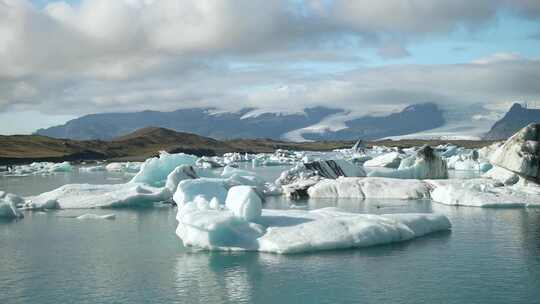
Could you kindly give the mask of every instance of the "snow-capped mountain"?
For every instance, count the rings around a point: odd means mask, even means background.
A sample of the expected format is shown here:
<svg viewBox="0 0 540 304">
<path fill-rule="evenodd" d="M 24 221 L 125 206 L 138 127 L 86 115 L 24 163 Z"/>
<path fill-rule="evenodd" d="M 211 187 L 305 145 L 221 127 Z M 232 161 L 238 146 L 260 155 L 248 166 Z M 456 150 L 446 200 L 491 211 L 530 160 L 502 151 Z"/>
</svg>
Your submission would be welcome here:
<svg viewBox="0 0 540 304">
<path fill-rule="evenodd" d="M 248 108 L 235 112 L 225 112 L 210 108 L 200 108 L 182 109 L 170 112 L 147 111 L 128 113 L 105 113 L 88 115 L 69 121 L 64 125 L 38 130 L 36 134 L 59 138 L 82 139 L 112 139 L 148 126 L 167 128 L 178 131 L 194 133 L 204 136 L 220 139 L 243 138 L 259 138 L 286 139 L 299 141 L 306 140 L 333 140 L 374 139 L 390 136 L 407 134 L 431 129 L 441 126 L 444 122 L 441 110 L 434 103 L 410 105 L 402 111 L 384 116 L 377 116 L 349 117 L 346 110 L 323 107 L 306 108 L 301 112 L 265 112 L 258 109 Z"/>
</svg>

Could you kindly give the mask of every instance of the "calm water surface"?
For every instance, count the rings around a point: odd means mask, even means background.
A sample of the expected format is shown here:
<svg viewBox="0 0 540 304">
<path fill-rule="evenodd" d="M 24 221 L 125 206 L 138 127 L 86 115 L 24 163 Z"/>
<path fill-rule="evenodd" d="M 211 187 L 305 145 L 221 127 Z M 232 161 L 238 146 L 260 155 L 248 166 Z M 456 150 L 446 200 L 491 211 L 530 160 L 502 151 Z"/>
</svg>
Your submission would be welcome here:
<svg viewBox="0 0 540 304">
<path fill-rule="evenodd" d="M 116 213 L 115 221 L 80 221 L 72 217 L 89 211 L 77 210 L 25 213 L 24 220 L 0 222 L 0 303 L 502 303 L 540 303 L 540 209 L 489 209 L 448 207 L 425 201 L 385 201 L 331 200 L 310 200 L 294 204 L 296 208 L 312 209 L 333 206 L 360 213 L 435 212 L 447 214 L 453 224 L 452 232 L 439 233 L 408 242 L 369 248 L 291 255 L 249 253 L 213 253 L 196 251 L 183 247 L 174 233 L 176 209 L 166 208 L 129 210 L 91 210 L 92 213 Z M 73 182 L 73 176 L 57 175 L 53 177 L 20 179 L 16 183 L 0 178 L 0 190 L 32 195 L 65 181 Z M 278 197 L 267 201 L 267 208 L 288 208 L 289 203 Z M 111 176 L 105 174 L 91 181 L 103 183 Z"/>
</svg>

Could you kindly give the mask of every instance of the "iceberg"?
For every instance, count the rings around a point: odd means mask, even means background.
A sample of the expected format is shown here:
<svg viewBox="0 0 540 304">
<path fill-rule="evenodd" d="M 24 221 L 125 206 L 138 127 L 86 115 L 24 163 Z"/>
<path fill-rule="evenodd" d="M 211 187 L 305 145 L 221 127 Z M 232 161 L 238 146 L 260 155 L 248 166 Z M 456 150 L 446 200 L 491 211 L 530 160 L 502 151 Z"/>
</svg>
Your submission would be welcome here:
<svg viewBox="0 0 540 304">
<path fill-rule="evenodd" d="M 195 170 L 192 166 L 184 165 L 180 165 L 173 170 L 167 177 L 165 185 L 165 189 L 169 192 L 171 197 L 176 192 L 178 185 L 182 180 L 191 179 L 197 179 L 198 176 Z"/>
<path fill-rule="evenodd" d="M 417 153 L 402 160 L 397 170 L 393 171 L 384 171 L 374 170 L 367 175 L 370 177 L 386 177 L 408 179 L 444 179 L 448 178 L 448 171 L 446 161 L 436 154 L 432 148 L 428 146 L 424 146 L 416 152 Z"/>
<path fill-rule="evenodd" d="M 20 218 L 24 217 L 23 213 L 19 211 L 18 206 L 24 204 L 24 199 L 14 194 L 3 192 L 5 191 L 0 191 L 0 218 Z"/>
<path fill-rule="evenodd" d="M 254 191 L 252 187 L 246 186 L 235 186 L 228 190 L 227 196 L 225 202 L 225 206 L 236 216 L 251 222 L 257 220 L 261 216 L 262 208 L 262 201 L 258 194 Z"/>
<path fill-rule="evenodd" d="M 43 175 L 48 175 L 60 172 L 70 172 L 74 169 L 68 161 L 60 163 L 46 162 L 34 162 L 28 165 L 17 165 L 10 168 L 8 172 L 4 173 L 4 175 L 13 176 Z"/>
<path fill-rule="evenodd" d="M 495 165 L 511 171 L 525 178 L 536 181 L 537 183 L 540 182 L 540 124 L 530 124 L 519 131 L 511 137 L 491 155 L 491 162 Z"/>
<path fill-rule="evenodd" d="M 255 173 L 250 171 L 234 168 L 227 165 L 222 172 L 221 177 L 226 180 L 227 188 L 240 185 L 246 185 L 250 186 L 255 187 L 258 192 L 265 195 L 279 195 L 282 193 L 280 188 L 275 185 L 265 181 Z"/>
<path fill-rule="evenodd" d="M 112 162 L 114 163 L 110 163 L 105 166 L 105 169 L 110 172 L 120 172 L 133 173 L 137 173 L 139 172 L 142 165 L 142 163 L 138 162 L 122 162 L 124 163 L 116 162 Z"/>
<path fill-rule="evenodd" d="M 513 172 L 503 168 L 496 166 L 494 166 L 494 167 L 482 175 L 482 177 L 489 178 L 500 182 L 504 184 L 505 185 L 511 185 L 516 184 L 519 180 L 520 179 L 518 175 Z"/>
<path fill-rule="evenodd" d="M 98 208 L 132 207 L 135 206 L 141 207 L 148 206 L 152 206 L 154 203 L 164 201 L 169 199 L 168 192 L 160 188 L 156 188 L 142 184 L 130 183 L 125 184 L 103 185 L 77 184 L 68 184 L 51 191 L 43 193 L 27 199 L 23 206 L 24 209 L 75 209 Z"/>
<path fill-rule="evenodd" d="M 364 162 L 364 166 L 369 167 L 379 167 L 394 168 L 398 168 L 404 155 L 397 152 L 390 152 L 373 158 L 373 159 Z"/>
<path fill-rule="evenodd" d="M 106 168 L 104 166 L 100 165 L 95 165 L 97 166 L 89 166 L 79 167 L 79 171 L 82 172 L 95 172 L 106 171 Z"/>
<path fill-rule="evenodd" d="M 207 201 L 214 199 L 220 203 L 224 203 L 227 195 L 227 190 L 225 180 L 220 178 L 199 178 L 201 179 L 184 180 L 179 183 L 173 197 L 174 202 L 179 206 L 183 206 L 190 202 L 194 201 L 196 197 L 204 199 Z"/>
<path fill-rule="evenodd" d="M 83 220 L 112 220 L 116 219 L 116 215 L 115 214 L 111 214 L 101 215 L 93 214 L 87 213 L 89 214 L 84 214 L 76 217 L 76 219 Z"/>
<path fill-rule="evenodd" d="M 294 210 L 263 210 L 261 216 L 254 223 L 234 215 L 230 210 L 214 210 L 195 202 L 190 202 L 178 210 L 177 216 L 178 224 L 176 233 L 185 246 L 192 246 L 201 249 L 227 251 L 255 251 L 286 254 L 350 248 L 364 247 L 408 240 L 434 232 L 447 230 L 451 229 L 451 223 L 446 216 L 433 214 L 401 214 L 379 215 L 356 214 L 341 211 L 335 208 L 325 208 L 312 211 Z"/>
<path fill-rule="evenodd" d="M 196 165 L 197 157 L 195 156 L 181 153 L 175 154 L 171 154 L 161 151 L 159 157 L 148 158 L 142 165 L 140 170 L 132 179 L 129 183 L 142 183 L 154 186 L 163 186 L 164 183 L 169 173 L 179 166 L 183 165 L 194 166 Z"/>
<path fill-rule="evenodd" d="M 460 180 L 433 180 L 428 182 L 432 184 L 433 188 L 431 195 L 433 201 L 447 205 L 481 207 L 501 208 L 518 207 L 540 207 L 540 187 L 521 185 L 509 186 L 505 186 L 498 182 L 484 178 L 476 178 L 478 179 Z"/>
<path fill-rule="evenodd" d="M 330 160 L 316 161 L 297 165 L 289 170 L 282 172 L 280 176 L 274 183 L 282 187 L 285 194 L 291 198 L 296 199 L 307 196 L 307 189 L 315 184 L 324 178 L 331 179 L 335 179 L 339 177 L 361 177 L 366 176 L 366 174 L 362 167 L 348 161 L 341 159 L 336 160 Z"/>
<path fill-rule="evenodd" d="M 181 165 L 174 169 L 167 176 L 164 187 L 154 187 L 146 184 L 130 182 L 124 184 L 102 185 L 78 184 L 67 184 L 56 189 L 30 198 L 24 205 L 24 209 L 73 209 L 96 208 L 133 207 L 144 207 L 153 206 L 155 203 L 169 201 L 177 189 L 179 183 L 184 180 L 199 178 L 193 167 L 185 165 Z"/>
<path fill-rule="evenodd" d="M 354 178 L 346 177 L 333 180 L 323 180 L 308 189 L 308 196 L 314 198 L 376 198 L 399 199 L 409 200 L 412 199 L 429 199 L 430 195 L 430 188 L 428 184 L 419 180 L 409 179 L 402 179 L 375 177 L 366 177 Z"/>
</svg>

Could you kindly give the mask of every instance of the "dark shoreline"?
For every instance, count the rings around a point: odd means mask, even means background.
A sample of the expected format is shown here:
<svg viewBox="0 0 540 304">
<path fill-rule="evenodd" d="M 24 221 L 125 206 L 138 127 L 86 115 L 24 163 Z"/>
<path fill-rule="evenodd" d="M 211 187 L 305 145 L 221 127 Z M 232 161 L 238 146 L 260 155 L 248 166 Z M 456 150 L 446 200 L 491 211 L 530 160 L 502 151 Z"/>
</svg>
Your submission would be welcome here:
<svg viewBox="0 0 540 304">
<path fill-rule="evenodd" d="M 105 160 L 110 161 L 142 161 L 150 157 L 158 155 L 159 151 L 166 151 L 172 153 L 178 153 L 182 152 L 199 156 L 211 156 L 222 155 L 228 152 L 251 153 L 271 153 L 278 149 L 314 151 L 330 151 L 336 149 L 350 148 L 355 141 L 288 142 L 268 139 L 249 139 L 217 140 L 188 133 L 183 133 L 161 128 L 147 128 L 111 141 L 100 141 L 96 140 L 82 141 L 52 138 L 44 136 L 26 135 L 0 136 L 0 165 L 28 164 L 34 162 L 59 162 L 68 161 L 73 162 Z M 406 148 L 425 145 L 436 146 L 442 144 L 450 144 L 467 148 L 480 148 L 491 144 L 496 141 L 483 140 L 479 141 L 459 140 L 391 140 L 369 141 L 365 143 L 369 147 L 376 145 L 381 146 Z"/>
</svg>

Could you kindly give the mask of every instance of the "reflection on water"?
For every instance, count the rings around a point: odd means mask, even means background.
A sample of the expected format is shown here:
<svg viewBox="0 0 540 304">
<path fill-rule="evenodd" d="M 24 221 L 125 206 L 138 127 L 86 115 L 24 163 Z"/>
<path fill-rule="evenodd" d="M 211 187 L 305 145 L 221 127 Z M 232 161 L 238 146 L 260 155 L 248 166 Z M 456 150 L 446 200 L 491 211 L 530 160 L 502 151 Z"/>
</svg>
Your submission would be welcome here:
<svg viewBox="0 0 540 304">
<path fill-rule="evenodd" d="M 309 303 L 411 302 L 440 303 L 532 303 L 540 297 L 538 282 L 540 275 L 540 241 L 539 214 L 537 210 L 458 208 L 417 201 L 406 207 L 403 202 L 392 202 L 391 212 L 416 212 L 420 210 L 447 214 L 453 223 L 452 232 L 434 234 L 408 242 L 367 248 L 292 255 L 262 254 L 251 252 L 226 253 L 199 251 L 183 247 L 175 234 L 175 209 L 112 210 L 118 216 L 115 221 L 80 221 L 71 217 L 88 211 L 80 210 L 26 213 L 25 220 L 0 224 L 0 274 L 0 297 L 3 303 L 71 303 L 75 302 L 136 303 Z M 342 203 L 359 212 L 371 210 L 368 203 L 349 201 Z M 307 201 L 308 208 L 323 207 L 324 203 Z M 110 213 L 111 210 L 92 210 L 93 213 Z"/>
</svg>

